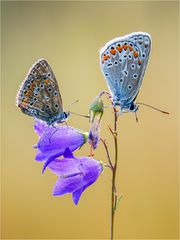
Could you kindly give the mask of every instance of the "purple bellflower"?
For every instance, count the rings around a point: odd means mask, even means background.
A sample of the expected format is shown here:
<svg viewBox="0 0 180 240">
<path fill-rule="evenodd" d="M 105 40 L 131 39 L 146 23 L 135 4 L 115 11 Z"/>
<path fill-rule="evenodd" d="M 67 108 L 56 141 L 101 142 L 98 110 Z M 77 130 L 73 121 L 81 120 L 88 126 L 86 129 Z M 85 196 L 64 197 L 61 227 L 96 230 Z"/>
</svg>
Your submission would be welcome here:
<svg viewBox="0 0 180 240">
<path fill-rule="evenodd" d="M 63 156 L 66 149 L 67 147 L 72 152 L 79 148 L 85 143 L 86 143 L 88 137 L 88 133 L 76 129 L 69 126 L 50 126 L 45 123 L 41 121 L 37 120 L 35 123 L 34 128 L 38 135 L 39 135 L 40 139 L 36 146 L 34 147 L 38 149 L 35 159 L 38 161 L 45 161 L 42 172 L 43 172 L 51 161 L 58 157 Z"/>
<path fill-rule="evenodd" d="M 65 194 L 72 193 L 72 198 L 75 204 L 77 205 L 81 196 L 81 195 L 86 188 L 95 182 L 98 178 L 103 169 L 102 163 L 89 157 L 75 157 L 69 149 L 68 147 L 64 153 L 64 158 L 59 160 L 55 159 L 49 163 L 48 168 L 54 173 L 59 176 L 59 178 L 56 183 L 53 190 L 53 195 L 56 196 L 60 196 Z"/>
</svg>

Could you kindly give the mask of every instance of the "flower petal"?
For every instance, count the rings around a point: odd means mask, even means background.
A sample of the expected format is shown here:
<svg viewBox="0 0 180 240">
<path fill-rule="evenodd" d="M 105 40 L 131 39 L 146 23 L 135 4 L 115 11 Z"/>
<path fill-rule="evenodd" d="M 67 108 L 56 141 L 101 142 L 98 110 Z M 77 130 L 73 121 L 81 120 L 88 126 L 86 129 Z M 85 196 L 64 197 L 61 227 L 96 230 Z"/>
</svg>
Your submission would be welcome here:
<svg viewBox="0 0 180 240">
<path fill-rule="evenodd" d="M 84 174 L 83 183 L 83 187 L 74 192 L 73 191 L 72 197 L 75 205 L 77 205 L 81 196 L 85 189 L 96 181 L 102 171 L 102 166 L 99 162 L 93 159 L 90 159 L 94 162 L 89 162 L 91 166 L 87 167 L 86 164 L 87 164 L 88 166 L 87 161 L 84 163 L 83 167 L 85 171 Z M 98 162 L 99 165 L 97 165 L 95 164 Z M 96 168 L 95 166 L 96 165 Z"/>
<path fill-rule="evenodd" d="M 39 137 L 43 137 L 42 136 L 44 132 L 48 126 L 45 122 L 37 119 L 35 119 L 34 129 L 35 131 L 39 136 Z"/>
<path fill-rule="evenodd" d="M 55 159 L 49 163 L 48 168 L 53 172 L 60 177 L 54 186 L 53 195 L 61 195 L 69 193 L 72 193 L 72 197 L 75 205 L 76 204 L 77 205 L 81 196 L 81 195 L 85 189 L 96 181 L 102 171 L 103 170 L 102 165 L 100 162 L 89 157 L 74 157 L 68 148 L 67 150 L 66 148 L 65 155 L 66 156 L 71 156 L 68 158 L 66 157 L 62 159 Z"/>
<path fill-rule="evenodd" d="M 51 161 L 60 156 L 64 155 L 66 148 L 67 150 L 68 147 L 71 152 L 79 148 L 87 141 L 88 133 L 76 129 L 69 126 L 62 126 L 62 125 L 54 127 L 55 126 L 49 126 L 41 121 L 36 121 L 34 126 L 35 130 L 41 137 L 37 145 L 36 144 L 36 148 L 38 148 L 38 151 L 35 158 L 38 161 L 45 161 L 45 163 L 42 172 L 43 172 Z"/>
<path fill-rule="evenodd" d="M 57 181 L 53 189 L 53 194 L 54 196 L 58 196 L 76 191 L 76 189 L 77 189 L 79 185 L 82 180 L 82 174 L 78 174 L 78 175 L 72 177 L 64 178 L 60 177 Z"/>
<path fill-rule="evenodd" d="M 99 136 L 100 130 L 100 125 L 99 120 L 95 119 L 94 120 L 91 124 L 90 133 L 89 131 L 88 141 L 90 145 L 91 145 L 94 150 L 96 149 L 100 140 L 100 134 Z"/>
<path fill-rule="evenodd" d="M 69 147 L 72 151 L 78 148 L 84 144 L 85 143 L 85 139 L 83 134 L 79 132 L 75 129 L 71 127 L 67 126 L 51 127 L 52 126 L 48 127 L 46 132 L 44 132 L 43 136 L 38 143 L 38 147 L 42 152 L 55 151 L 56 154 L 58 152 L 56 151 L 62 152 L 63 149 L 63 154 L 66 148 Z"/>
<path fill-rule="evenodd" d="M 66 175 L 70 175 L 76 173 L 82 173 L 79 168 L 79 162 L 71 158 L 65 158 L 63 159 L 55 159 L 52 161 L 51 162 L 48 166 L 49 169 L 54 173 L 59 176 Z"/>
</svg>

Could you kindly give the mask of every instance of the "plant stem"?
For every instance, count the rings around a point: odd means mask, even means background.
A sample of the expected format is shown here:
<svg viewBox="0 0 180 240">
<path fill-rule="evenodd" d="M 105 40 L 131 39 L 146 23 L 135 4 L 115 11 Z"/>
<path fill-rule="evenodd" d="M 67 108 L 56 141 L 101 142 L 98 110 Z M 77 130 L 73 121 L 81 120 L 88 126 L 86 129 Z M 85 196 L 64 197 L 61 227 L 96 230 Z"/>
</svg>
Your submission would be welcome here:
<svg viewBox="0 0 180 240">
<path fill-rule="evenodd" d="M 114 223 L 115 211 L 117 202 L 116 187 L 116 172 L 117 168 L 118 152 L 117 135 L 117 117 L 118 119 L 117 113 L 115 107 L 114 110 L 114 130 L 113 132 L 111 131 L 113 135 L 114 139 L 115 151 L 115 156 L 113 169 L 112 174 L 112 185 L 111 206 L 111 240 L 113 240 L 114 234 Z"/>
<path fill-rule="evenodd" d="M 113 163 L 112 163 L 108 148 L 105 140 L 101 139 L 101 140 L 104 145 L 107 155 L 108 160 L 112 171 L 112 176 L 111 201 L 111 226 L 110 239 L 113 240 L 114 238 L 114 220 L 116 209 L 118 202 L 118 198 L 116 190 L 116 175 L 118 156 L 118 150 L 117 131 L 117 124 L 118 116 L 117 111 L 116 109 L 109 93 L 105 91 L 103 91 L 98 95 L 101 96 L 105 94 L 106 94 L 112 105 L 114 113 L 114 127 L 113 131 L 109 126 L 109 129 L 114 139 L 115 153 L 114 165 Z M 123 197 L 121 196 L 119 200 Z"/>
<path fill-rule="evenodd" d="M 113 170 L 113 166 L 110 156 L 107 144 L 105 140 L 101 138 L 100 139 L 104 146 L 106 151 L 107 156 L 111 169 L 112 170 Z"/>
</svg>

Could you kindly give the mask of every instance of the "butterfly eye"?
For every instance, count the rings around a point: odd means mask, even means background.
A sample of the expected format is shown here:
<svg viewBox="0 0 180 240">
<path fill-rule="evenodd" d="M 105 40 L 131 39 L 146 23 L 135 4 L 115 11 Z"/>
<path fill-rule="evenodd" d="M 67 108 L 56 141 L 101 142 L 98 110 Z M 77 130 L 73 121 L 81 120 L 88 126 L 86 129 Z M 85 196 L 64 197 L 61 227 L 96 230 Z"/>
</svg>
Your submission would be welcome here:
<svg viewBox="0 0 180 240">
<path fill-rule="evenodd" d="M 64 118 L 67 118 L 69 114 L 65 112 L 64 113 Z"/>
<path fill-rule="evenodd" d="M 133 111 L 134 109 L 134 104 L 132 103 L 130 107 L 130 110 Z"/>
</svg>

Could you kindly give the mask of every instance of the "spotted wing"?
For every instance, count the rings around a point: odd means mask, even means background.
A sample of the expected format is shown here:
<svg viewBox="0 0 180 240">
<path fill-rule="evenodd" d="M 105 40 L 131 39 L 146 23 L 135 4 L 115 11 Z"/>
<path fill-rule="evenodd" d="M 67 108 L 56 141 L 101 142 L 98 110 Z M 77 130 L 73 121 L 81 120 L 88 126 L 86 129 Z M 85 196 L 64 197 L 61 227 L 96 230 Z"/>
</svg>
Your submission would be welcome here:
<svg viewBox="0 0 180 240">
<path fill-rule="evenodd" d="M 150 52 L 151 46 L 151 38 L 149 34 L 141 32 L 137 32 L 123 37 L 113 39 L 104 46 L 100 51 L 100 63 L 102 72 L 107 82 L 110 91 L 113 97 L 114 102 L 121 105 L 131 103 L 136 97 L 140 88 L 146 68 Z"/>
<path fill-rule="evenodd" d="M 51 68 L 47 61 L 44 59 L 39 59 L 31 68 L 28 73 L 18 92 L 17 97 L 17 104 L 24 113 L 31 116 L 38 118 L 47 122 L 55 116 L 63 111 L 62 106 L 62 101 L 58 86 L 57 81 Z"/>
</svg>

